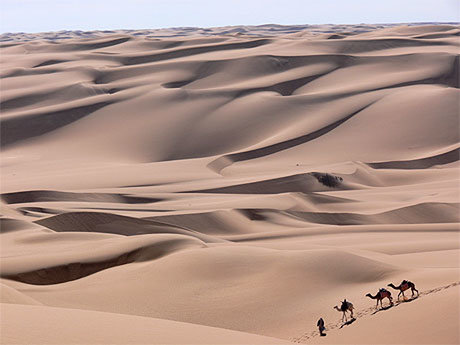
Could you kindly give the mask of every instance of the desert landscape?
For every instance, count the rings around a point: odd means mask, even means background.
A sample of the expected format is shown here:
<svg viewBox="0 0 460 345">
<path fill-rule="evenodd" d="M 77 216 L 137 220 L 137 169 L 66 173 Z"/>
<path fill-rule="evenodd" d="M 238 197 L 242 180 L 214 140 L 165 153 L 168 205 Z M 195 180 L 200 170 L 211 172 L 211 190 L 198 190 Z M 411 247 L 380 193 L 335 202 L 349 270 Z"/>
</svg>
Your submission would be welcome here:
<svg viewBox="0 0 460 345">
<path fill-rule="evenodd" d="M 273 25 L 145 30 L 66 31 L 43 33 L 8 33 L 0 35 L 1 99 L 1 344 L 458 344 L 460 340 L 460 265 L 459 66 L 460 26 L 454 23 L 368 25 Z M 389 284 L 399 285 L 403 279 L 414 282 L 420 295 L 415 299 L 407 289 L 405 302 Z M 391 292 L 394 304 L 389 308 L 387 298 L 379 308 L 366 294 L 375 295 L 382 287 Z M 355 319 L 342 323 L 342 312 L 334 309 L 345 299 L 353 303 Z M 327 336 L 319 336 L 317 319 L 324 318 Z"/>
</svg>

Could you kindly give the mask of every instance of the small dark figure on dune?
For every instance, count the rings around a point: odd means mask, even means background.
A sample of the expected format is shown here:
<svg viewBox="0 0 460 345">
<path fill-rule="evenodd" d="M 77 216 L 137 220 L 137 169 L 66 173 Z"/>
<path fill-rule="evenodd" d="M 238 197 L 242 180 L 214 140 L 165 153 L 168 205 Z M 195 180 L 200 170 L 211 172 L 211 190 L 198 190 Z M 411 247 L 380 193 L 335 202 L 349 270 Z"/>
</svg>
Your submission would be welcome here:
<svg viewBox="0 0 460 345">
<path fill-rule="evenodd" d="M 327 334 L 323 333 L 325 329 L 325 324 L 323 319 L 321 318 L 320 318 L 317 323 L 318 328 L 320 333 L 320 336 L 327 336 L 325 335 Z"/>
<path fill-rule="evenodd" d="M 400 284 L 399 286 L 396 286 L 391 283 L 387 285 L 390 287 L 391 287 L 396 290 L 400 290 L 399 294 L 398 295 L 398 301 L 401 294 L 402 294 L 404 301 L 405 299 L 404 291 L 411 289 L 412 295 L 412 299 L 414 296 L 414 291 L 417 292 L 417 296 L 419 296 L 419 292 L 418 291 L 415 287 L 415 284 L 410 281 L 406 280 L 403 280 Z"/>
<path fill-rule="evenodd" d="M 384 288 L 381 288 L 375 296 L 372 296 L 370 293 L 366 294 L 366 296 L 372 299 L 376 299 L 377 300 L 376 309 L 378 308 L 378 304 L 380 301 L 381 307 L 382 309 L 383 307 L 382 301 L 384 298 L 388 298 L 390 302 L 390 306 L 394 305 L 393 304 L 392 298 L 390 292 Z"/>
<path fill-rule="evenodd" d="M 345 300 L 341 302 L 341 307 L 335 306 L 333 308 L 343 313 L 342 320 L 343 323 L 344 317 L 346 322 L 347 320 L 346 312 L 349 311 L 352 319 L 354 318 L 353 315 L 353 310 L 354 308 L 352 303 Z"/>
</svg>

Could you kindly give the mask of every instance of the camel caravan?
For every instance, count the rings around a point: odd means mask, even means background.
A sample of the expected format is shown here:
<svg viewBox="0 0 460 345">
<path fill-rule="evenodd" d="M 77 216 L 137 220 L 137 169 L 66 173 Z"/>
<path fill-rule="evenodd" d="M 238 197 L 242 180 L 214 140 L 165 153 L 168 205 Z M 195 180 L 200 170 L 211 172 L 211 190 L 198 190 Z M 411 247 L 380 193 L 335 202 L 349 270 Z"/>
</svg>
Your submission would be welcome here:
<svg viewBox="0 0 460 345">
<path fill-rule="evenodd" d="M 354 308 L 352 303 L 345 299 L 341 303 L 340 307 L 336 305 L 332 308 L 342 313 L 342 323 L 345 319 L 345 324 L 349 324 L 355 320 L 353 313 Z M 407 280 L 403 280 L 397 287 L 392 283 L 388 284 L 387 286 L 399 291 L 398 298 L 398 302 L 401 295 L 403 296 L 403 300 L 407 300 L 404 294 L 404 291 L 411 289 L 412 294 L 411 298 L 414 298 L 415 291 L 419 297 L 419 291 L 415 288 L 415 284 L 412 282 Z M 377 300 L 376 307 L 377 311 L 379 302 L 380 302 L 381 309 L 385 309 L 383 306 L 383 299 L 387 298 L 390 304 L 385 308 L 388 308 L 394 305 L 390 290 L 389 292 L 386 288 L 380 288 L 378 292 L 374 295 L 369 293 L 364 296 Z M 325 336 L 324 329 L 325 331 L 325 325 L 324 321 L 321 317 L 317 323 L 319 330 L 321 336 Z M 347 312 L 351 313 L 350 314 L 350 321 L 348 321 Z"/>
</svg>

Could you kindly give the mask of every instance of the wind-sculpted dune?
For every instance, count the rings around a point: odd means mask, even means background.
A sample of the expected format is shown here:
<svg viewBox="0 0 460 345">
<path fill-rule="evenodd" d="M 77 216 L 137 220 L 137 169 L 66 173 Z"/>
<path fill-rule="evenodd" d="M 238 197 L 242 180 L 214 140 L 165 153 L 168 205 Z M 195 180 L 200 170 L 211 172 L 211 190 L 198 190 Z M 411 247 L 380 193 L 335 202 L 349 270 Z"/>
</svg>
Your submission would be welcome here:
<svg viewBox="0 0 460 345">
<path fill-rule="evenodd" d="M 2 343 L 239 343 L 371 343 L 378 337 L 380 343 L 458 343 L 459 300 L 456 294 L 460 271 L 459 188 L 459 25 L 434 23 L 429 25 L 266 25 L 201 29 L 193 28 L 0 35 L 1 87 L 1 261 Z M 366 293 L 407 278 L 416 283 L 421 296 L 376 313 Z M 357 320 L 340 328 L 340 314 L 332 308 L 345 298 L 353 302 Z M 326 322 L 326 337 L 318 337 L 316 322 L 321 316 Z M 400 324 L 410 320 L 410 332 Z M 430 312 L 442 307 L 443 313 Z"/>
</svg>

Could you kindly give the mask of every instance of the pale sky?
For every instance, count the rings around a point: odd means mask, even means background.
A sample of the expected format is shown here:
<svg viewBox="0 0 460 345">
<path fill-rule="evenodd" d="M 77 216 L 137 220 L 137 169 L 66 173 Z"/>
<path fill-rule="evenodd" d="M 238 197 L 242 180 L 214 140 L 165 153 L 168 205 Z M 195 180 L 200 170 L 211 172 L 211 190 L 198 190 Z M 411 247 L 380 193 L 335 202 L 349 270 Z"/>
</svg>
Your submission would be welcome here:
<svg viewBox="0 0 460 345">
<path fill-rule="evenodd" d="M 330 24 L 436 22 L 460 22 L 460 0 L 454 0 L 109 0 L 0 0 L 0 32 L 40 32 L 64 30 L 145 29 L 176 27 L 208 27 L 234 25 L 256 25 L 272 23 L 279 24 Z"/>
</svg>

